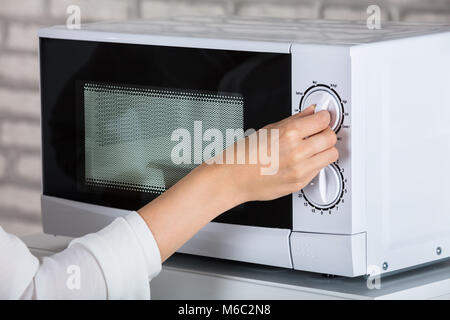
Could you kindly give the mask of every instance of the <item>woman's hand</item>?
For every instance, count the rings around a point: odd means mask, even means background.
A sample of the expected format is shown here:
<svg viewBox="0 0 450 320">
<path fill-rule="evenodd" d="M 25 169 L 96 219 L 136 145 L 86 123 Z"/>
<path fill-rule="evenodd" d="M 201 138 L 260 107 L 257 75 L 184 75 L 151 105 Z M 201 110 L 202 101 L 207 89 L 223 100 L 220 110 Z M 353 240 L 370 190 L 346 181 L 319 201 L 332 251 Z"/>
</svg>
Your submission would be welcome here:
<svg viewBox="0 0 450 320">
<path fill-rule="evenodd" d="M 240 158 L 244 164 L 202 164 L 191 172 L 163 194 L 138 211 L 152 232 L 158 245 L 163 262 L 205 225 L 222 213 L 244 202 L 256 200 L 270 200 L 300 190 L 325 166 L 337 160 L 339 154 L 334 147 L 337 137 L 329 127 L 330 115 L 326 110 L 314 114 L 314 108 L 310 107 L 301 113 L 265 127 L 268 133 L 268 144 L 246 144 L 244 156 Z M 264 136 L 262 129 L 244 140 L 248 142 L 252 138 Z M 228 158 L 238 152 L 238 142 Z M 272 135 L 278 135 L 278 139 L 272 139 Z M 271 159 L 271 163 L 264 160 Z"/>
<path fill-rule="evenodd" d="M 338 160 L 338 152 L 335 147 L 337 136 L 329 126 L 330 120 L 330 114 L 326 111 L 314 112 L 314 105 L 303 112 L 267 126 L 250 136 L 246 138 L 246 147 L 245 164 L 216 164 L 222 166 L 230 180 L 229 185 L 235 187 L 236 197 L 242 196 L 242 202 L 257 200 L 271 200 L 300 190 L 315 177 L 322 168 Z M 263 130 L 268 134 L 267 142 L 250 144 L 250 140 L 258 137 L 258 142 Z M 258 161 L 252 165 L 249 158 L 252 153 L 258 156 Z M 270 164 L 265 164 L 260 154 L 269 155 Z M 238 148 L 234 145 L 235 156 Z M 275 148 L 273 142 L 278 144 Z M 274 130 L 278 131 L 274 135 Z"/>
</svg>

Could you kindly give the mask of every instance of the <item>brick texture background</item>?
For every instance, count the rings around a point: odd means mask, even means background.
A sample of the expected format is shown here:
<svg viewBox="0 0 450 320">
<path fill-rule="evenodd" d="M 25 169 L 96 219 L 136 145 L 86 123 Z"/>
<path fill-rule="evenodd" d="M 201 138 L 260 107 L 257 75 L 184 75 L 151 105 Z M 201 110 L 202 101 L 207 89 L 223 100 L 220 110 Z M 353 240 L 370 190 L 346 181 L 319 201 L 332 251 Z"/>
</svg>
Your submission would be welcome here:
<svg viewBox="0 0 450 320">
<path fill-rule="evenodd" d="M 73 4 L 81 6 L 82 22 L 109 19 L 125 19 L 148 18 L 175 15 L 240 15 L 340 19 L 366 19 L 366 7 L 371 4 L 377 4 L 382 8 L 382 20 L 418 22 L 433 22 L 450 24 L 450 0 L 259 0 L 73 0 L 1 0 L 0 5 L 0 225 L 9 232 L 22 235 L 41 231 L 40 206 L 40 147 L 38 74 L 37 29 L 43 26 L 65 23 L 67 6 Z"/>
</svg>

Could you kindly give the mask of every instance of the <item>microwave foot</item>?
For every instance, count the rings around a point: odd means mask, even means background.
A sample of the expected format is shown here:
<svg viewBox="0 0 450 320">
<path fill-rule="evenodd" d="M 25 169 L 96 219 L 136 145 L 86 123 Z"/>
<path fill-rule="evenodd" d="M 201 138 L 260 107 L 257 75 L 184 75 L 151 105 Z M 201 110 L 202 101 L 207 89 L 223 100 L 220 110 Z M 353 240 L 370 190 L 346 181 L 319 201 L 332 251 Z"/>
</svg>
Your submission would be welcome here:
<svg viewBox="0 0 450 320">
<path fill-rule="evenodd" d="M 338 276 L 331 274 L 322 274 L 322 276 L 328 279 L 335 278 Z"/>
</svg>

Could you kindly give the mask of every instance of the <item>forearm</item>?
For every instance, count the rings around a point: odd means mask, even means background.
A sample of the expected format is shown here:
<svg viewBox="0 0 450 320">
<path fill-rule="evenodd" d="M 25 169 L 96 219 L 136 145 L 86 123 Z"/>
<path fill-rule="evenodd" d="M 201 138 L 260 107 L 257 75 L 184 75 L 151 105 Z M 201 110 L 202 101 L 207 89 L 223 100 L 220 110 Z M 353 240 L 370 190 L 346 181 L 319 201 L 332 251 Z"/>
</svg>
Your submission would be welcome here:
<svg viewBox="0 0 450 320">
<path fill-rule="evenodd" d="M 209 165 L 203 164 L 196 169 L 159 197 L 138 211 L 152 232 L 159 248 L 163 262 L 205 225 L 220 214 L 245 201 L 244 196 L 235 190 L 231 166 L 223 165 Z"/>
</svg>

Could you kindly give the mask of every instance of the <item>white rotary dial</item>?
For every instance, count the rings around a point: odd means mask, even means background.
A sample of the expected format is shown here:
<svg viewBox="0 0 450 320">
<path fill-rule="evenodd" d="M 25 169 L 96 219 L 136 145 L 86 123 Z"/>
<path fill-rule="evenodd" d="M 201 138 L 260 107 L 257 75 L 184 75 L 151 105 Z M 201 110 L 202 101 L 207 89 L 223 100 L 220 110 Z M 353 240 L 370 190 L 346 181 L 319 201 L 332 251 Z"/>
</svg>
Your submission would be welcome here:
<svg viewBox="0 0 450 320">
<path fill-rule="evenodd" d="M 341 105 L 340 100 L 336 94 L 332 90 L 327 87 L 321 85 L 313 88 L 307 91 L 305 96 L 302 100 L 302 103 L 300 109 L 303 110 L 310 106 L 314 104 L 316 105 L 315 112 L 323 110 L 328 110 L 331 116 L 330 127 L 335 131 L 337 131 L 341 125 L 343 114 Z"/>
<path fill-rule="evenodd" d="M 333 207 L 340 199 L 343 188 L 343 184 L 342 177 L 337 166 L 333 164 L 331 164 L 321 170 L 317 176 L 306 186 L 302 190 L 305 198 L 310 204 L 319 209 L 327 209 Z"/>
</svg>

